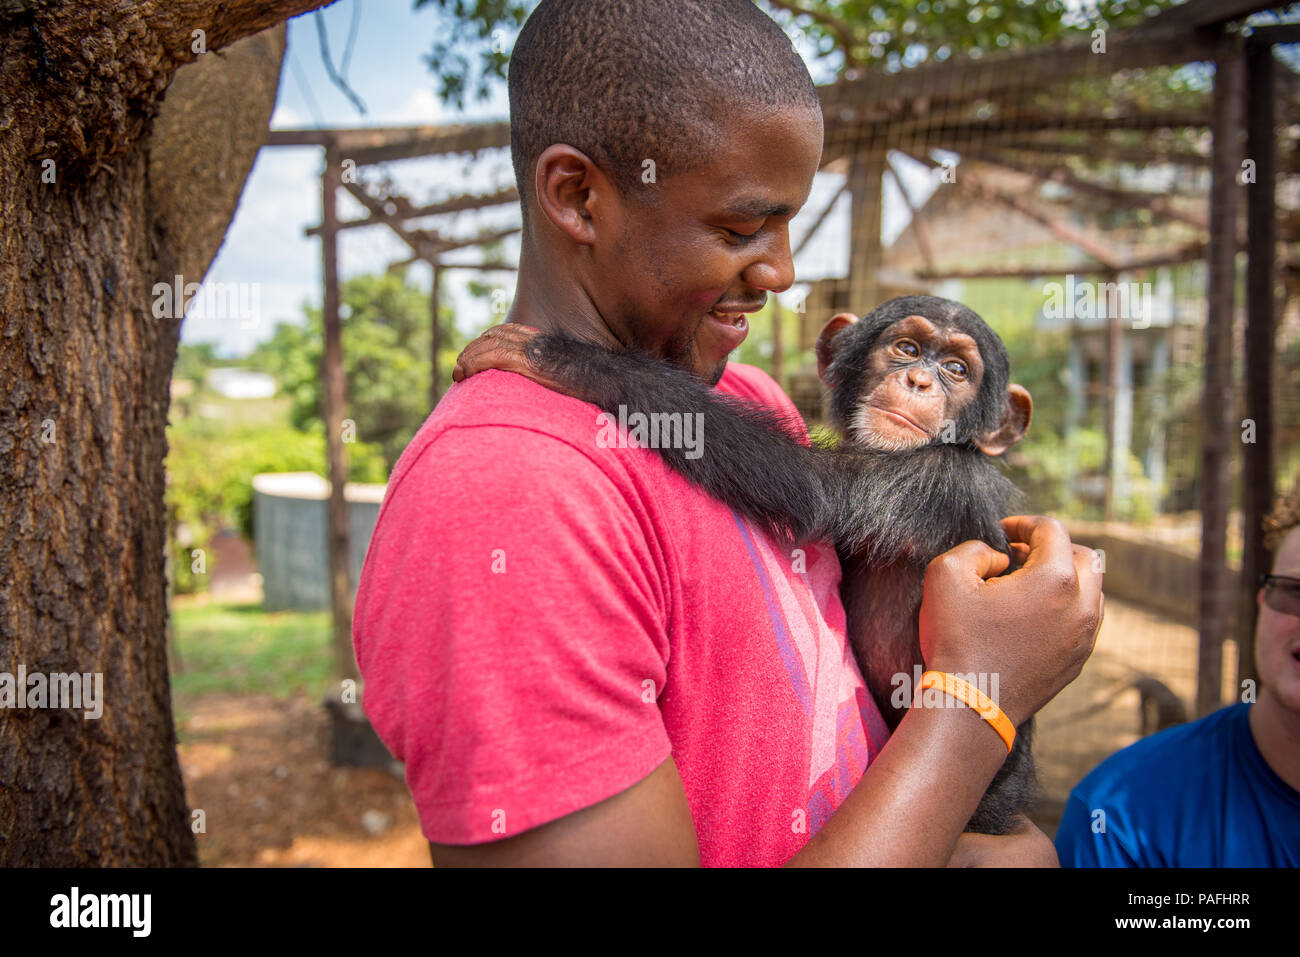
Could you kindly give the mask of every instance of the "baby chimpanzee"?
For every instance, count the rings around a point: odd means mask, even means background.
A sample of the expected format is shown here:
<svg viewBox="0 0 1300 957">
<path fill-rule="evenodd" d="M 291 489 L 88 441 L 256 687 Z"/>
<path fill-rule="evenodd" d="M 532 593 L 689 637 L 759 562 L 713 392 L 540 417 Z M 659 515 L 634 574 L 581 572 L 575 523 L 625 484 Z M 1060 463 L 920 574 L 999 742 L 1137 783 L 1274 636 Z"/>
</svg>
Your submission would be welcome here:
<svg viewBox="0 0 1300 957">
<path fill-rule="evenodd" d="M 1017 494 L 994 460 L 1024 436 L 1032 416 L 1032 401 L 1026 389 L 1009 383 L 1008 357 L 999 338 L 977 314 L 959 303 L 926 295 L 892 299 L 862 319 L 838 314 L 822 330 L 816 346 L 819 372 L 830 391 L 832 419 L 843 441 L 835 449 L 802 445 L 783 416 L 714 390 L 698 378 L 666 362 L 635 353 L 615 353 L 594 344 L 514 326 L 496 327 L 463 353 L 457 370 L 463 375 L 494 367 L 519 372 L 550 388 L 590 401 L 609 413 L 702 413 L 709 432 L 702 453 L 664 447 L 659 453 L 678 473 L 787 542 L 827 537 L 835 541 L 843 562 L 842 592 L 850 638 L 869 689 L 891 730 L 901 721 L 923 666 L 917 627 L 925 568 L 932 559 L 962 542 L 976 538 L 1011 555 L 1000 520 Z M 1006 834 L 1035 798 L 1036 780 L 1031 752 L 1032 720 L 1019 727 L 1009 754 L 966 829 L 983 833 Z M 996 700 L 997 675 L 963 677 Z"/>
</svg>

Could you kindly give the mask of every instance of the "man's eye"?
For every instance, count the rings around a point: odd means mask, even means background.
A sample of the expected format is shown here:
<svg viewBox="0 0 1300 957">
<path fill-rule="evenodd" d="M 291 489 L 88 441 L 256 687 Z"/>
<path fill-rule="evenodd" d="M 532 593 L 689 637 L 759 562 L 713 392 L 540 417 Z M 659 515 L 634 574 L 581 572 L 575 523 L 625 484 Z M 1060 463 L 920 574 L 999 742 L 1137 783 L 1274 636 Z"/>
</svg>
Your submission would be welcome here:
<svg viewBox="0 0 1300 957">
<path fill-rule="evenodd" d="M 920 354 L 920 349 L 916 342 L 909 339 L 898 339 L 895 344 L 896 351 L 909 358 L 917 358 Z"/>
<path fill-rule="evenodd" d="M 742 245 L 753 240 L 757 235 L 759 231 L 749 234 L 742 233 L 728 228 L 725 230 L 731 240 Z"/>
<path fill-rule="evenodd" d="M 952 375 L 959 378 L 965 378 L 968 373 L 968 369 L 965 363 L 960 360 L 947 360 L 942 367 Z"/>
</svg>

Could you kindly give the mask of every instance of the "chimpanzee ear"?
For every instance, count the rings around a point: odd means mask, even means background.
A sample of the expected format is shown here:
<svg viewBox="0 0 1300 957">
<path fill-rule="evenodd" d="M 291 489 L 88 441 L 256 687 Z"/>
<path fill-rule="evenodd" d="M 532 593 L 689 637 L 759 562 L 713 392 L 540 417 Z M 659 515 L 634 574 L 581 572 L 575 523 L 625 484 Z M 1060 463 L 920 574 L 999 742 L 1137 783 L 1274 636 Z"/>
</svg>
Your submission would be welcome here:
<svg viewBox="0 0 1300 957">
<path fill-rule="evenodd" d="M 823 328 L 819 334 L 815 348 L 817 358 L 819 379 L 823 377 L 825 370 L 833 360 L 836 349 L 833 342 L 837 335 L 847 327 L 859 321 L 858 317 L 848 313 L 841 313 L 832 317 Z"/>
<path fill-rule="evenodd" d="M 1000 424 L 994 431 L 976 439 L 975 445 L 988 456 L 998 456 L 1021 440 L 1027 432 L 1032 418 L 1032 399 L 1028 390 L 1019 385 L 1011 384 L 1008 388 Z"/>
</svg>

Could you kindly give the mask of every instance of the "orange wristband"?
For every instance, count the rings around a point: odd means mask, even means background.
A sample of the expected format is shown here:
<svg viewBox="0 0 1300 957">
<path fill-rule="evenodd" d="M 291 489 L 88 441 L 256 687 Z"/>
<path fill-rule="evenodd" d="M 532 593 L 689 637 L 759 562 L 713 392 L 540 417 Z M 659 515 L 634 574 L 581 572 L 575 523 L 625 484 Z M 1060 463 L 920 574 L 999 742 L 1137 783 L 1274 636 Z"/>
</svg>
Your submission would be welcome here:
<svg viewBox="0 0 1300 957">
<path fill-rule="evenodd" d="M 923 674 L 914 699 L 914 707 L 924 689 L 937 688 L 968 705 L 990 724 L 1003 740 L 1010 752 L 1013 745 L 1016 733 L 1015 727 L 994 701 L 977 688 L 952 674 L 938 671 L 927 671 Z"/>
</svg>

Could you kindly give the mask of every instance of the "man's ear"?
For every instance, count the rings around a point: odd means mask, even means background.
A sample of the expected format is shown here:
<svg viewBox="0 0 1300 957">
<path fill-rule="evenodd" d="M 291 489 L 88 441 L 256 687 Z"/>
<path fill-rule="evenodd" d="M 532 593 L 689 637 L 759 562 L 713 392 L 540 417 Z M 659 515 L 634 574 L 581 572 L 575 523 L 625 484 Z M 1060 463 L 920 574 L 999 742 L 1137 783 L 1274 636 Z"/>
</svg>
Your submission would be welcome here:
<svg viewBox="0 0 1300 957">
<path fill-rule="evenodd" d="M 539 156 L 535 166 L 534 193 L 537 203 L 546 219 L 580 245 L 594 245 L 598 221 L 607 217 L 609 210 L 604 209 L 614 198 L 612 185 L 592 160 L 583 152 L 566 144 L 552 144 Z"/>
<path fill-rule="evenodd" d="M 1020 441 L 1028 431 L 1032 417 L 1032 399 L 1028 390 L 1017 384 L 1008 385 L 1001 421 L 995 430 L 975 440 L 976 446 L 989 456 L 998 456 Z"/>
<path fill-rule="evenodd" d="M 840 313 L 831 318 L 820 332 L 815 346 L 815 350 L 817 358 L 819 378 L 824 378 L 825 369 L 832 363 L 836 349 L 833 341 L 839 333 L 849 326 L 859 321 L 858 317 L 848 313 Z"/>
</svg>

